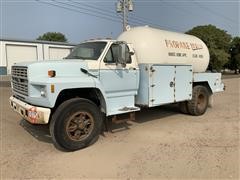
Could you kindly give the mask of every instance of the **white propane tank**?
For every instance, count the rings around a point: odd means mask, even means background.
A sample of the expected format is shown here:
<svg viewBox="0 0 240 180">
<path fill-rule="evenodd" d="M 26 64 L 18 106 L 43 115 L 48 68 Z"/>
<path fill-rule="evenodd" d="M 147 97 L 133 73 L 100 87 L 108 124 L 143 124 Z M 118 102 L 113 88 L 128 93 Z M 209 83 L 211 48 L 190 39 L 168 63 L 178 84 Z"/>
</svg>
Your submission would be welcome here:
<svg viewBox="0 0 240 180">
<path fill-rule="evenodd" d="M 124 41 L 132 45 L 138 60 L 139 64 L 145 63 L 160 64 L 187 65 L 193 65 L 193 72 L 205 72 L 209 63 L 209 52 L 207 47 L 202 40 L 194 36 L 173 32 L 148 27 L 147 25 L 143 27 L 127 28 L 127 31 L 123 32 L 118 38 L 119 41 Z"/>
</svg>

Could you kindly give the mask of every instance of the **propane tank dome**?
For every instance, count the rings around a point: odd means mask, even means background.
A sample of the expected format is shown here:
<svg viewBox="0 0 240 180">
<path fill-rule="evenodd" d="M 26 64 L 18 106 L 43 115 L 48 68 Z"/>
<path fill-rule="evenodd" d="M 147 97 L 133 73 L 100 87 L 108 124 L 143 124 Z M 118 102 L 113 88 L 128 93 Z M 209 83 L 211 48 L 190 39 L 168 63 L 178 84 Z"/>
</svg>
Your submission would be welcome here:
<svg viewBox="0 0 240 180">
<path fill-rule="evenodd" d="M 154 64 L 179 65 L 193 65 L 193 72 L 203 72 L 207 69 L 209 62 L 209 52 L 207 47 L 203 41 L 196 37 L 191 35 L 184 34 L 162 30 L 145 26 L 140 27 L 129 28 L 124 32 L 117 38 L 117 40 L 126 42 L 132 44 L 136 54 L 139 64 L 148 63 Z"/>
</svg>

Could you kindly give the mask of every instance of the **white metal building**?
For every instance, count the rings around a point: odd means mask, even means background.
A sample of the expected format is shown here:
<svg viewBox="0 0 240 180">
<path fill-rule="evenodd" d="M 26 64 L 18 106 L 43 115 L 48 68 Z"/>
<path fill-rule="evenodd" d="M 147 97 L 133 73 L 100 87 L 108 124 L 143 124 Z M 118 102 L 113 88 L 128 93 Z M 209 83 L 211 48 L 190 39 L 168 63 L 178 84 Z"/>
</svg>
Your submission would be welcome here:
<svg viewBox="0 0 240 180">
<path fill-rule="evenodd" d="M 30 61 L 37 61 L 46 60 L 61 59 L 67 56 L 73 48 L 75 46 L 74 44 L 62 43 L 58 42 L 40 41 L 15 40 L 11 39 L 0 39 L 0 75 L 4 75 L 12 73 L 11 72 L 11 67 L 14 63 Z"/>
</svg>

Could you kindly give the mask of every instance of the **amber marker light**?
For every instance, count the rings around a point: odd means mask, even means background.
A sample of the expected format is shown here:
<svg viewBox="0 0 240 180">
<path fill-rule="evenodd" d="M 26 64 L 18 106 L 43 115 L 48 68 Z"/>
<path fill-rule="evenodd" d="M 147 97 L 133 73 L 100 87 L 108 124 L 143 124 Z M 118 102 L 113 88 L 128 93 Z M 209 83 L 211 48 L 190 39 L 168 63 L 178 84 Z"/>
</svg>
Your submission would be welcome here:
<svg viewBox="0 0 240 180">
<path fill-rule="evenodd" d="M 56 71 L 54 70 L 49 70 L 48 72 L 48 76 L 51 78 L 56 76 Z"/>
<path fill-rule="evenodd" d="M 50 89 L 51 93 L 54 93 L 55 92 L 55 88 L 54 84 L 51 84 Z"/>
</svg>

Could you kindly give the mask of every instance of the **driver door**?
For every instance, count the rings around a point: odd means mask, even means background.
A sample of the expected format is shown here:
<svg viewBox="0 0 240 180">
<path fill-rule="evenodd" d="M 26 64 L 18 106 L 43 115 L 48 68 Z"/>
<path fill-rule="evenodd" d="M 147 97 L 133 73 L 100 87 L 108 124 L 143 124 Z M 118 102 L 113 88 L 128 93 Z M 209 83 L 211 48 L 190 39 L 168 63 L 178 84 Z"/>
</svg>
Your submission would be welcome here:
<svg viewBox="0 0 240 180">
<path fill-rule="evenodd" d="M 108 50 L 104 58 L 100 64 L 100 80 L 105 90 L 105 92 L 108 98 L 114 101 L 114 99 L 118 101 L 118 104 L 119 108 L 123 107 L 134 106 L 134 97 L 137 93 L 138 85 L 138 69 L 135 62 L 133 62 L 133 59 L 130 54 L 128 46 L 125 43 L 125 60 L 124 64 L 122 64 L 118 63 L 123 61 L 119 61 L 121 54 L 120 56 L 119 46 L 122 44 L 117 43 L 113 43 Z"/>
</svg>

